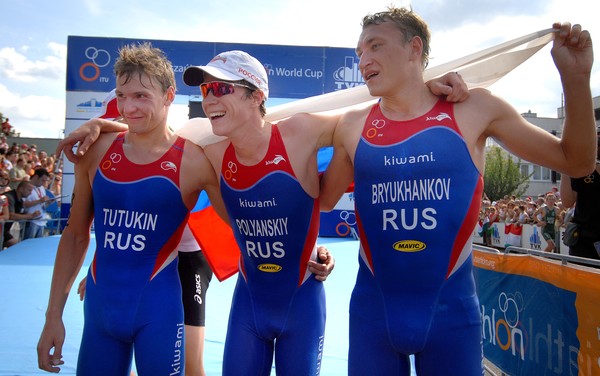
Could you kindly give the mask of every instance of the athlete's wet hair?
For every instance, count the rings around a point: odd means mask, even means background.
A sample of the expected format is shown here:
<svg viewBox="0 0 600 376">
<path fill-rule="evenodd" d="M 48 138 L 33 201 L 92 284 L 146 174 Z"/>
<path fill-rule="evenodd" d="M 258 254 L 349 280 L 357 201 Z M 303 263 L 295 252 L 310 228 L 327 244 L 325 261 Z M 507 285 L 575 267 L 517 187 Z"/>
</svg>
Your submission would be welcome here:
<svg viewBox="0 0 600 376">
<path fill-rule="evenodd" d="M 427 25 L 424 20 L 411 9 L 402 7 L 398 8 L 393 6 L 389 6 L 387 11 L 379 12 L 374 14 L 370 14 L 364 17 L 361 24 L 363 29 L 371 25 L 379 25 L 385 22 L 393 22 L 396 26 L 403 34 L 405 38 L 405 43 L 409 42 L 413 37 L 417 36 L 421 39 L 423 44 L 422 59 L 422 63 L 424 68 L 428 66 L 429 61 L 430 45 L 430 32 Z"/>
<path fill-rule="evenodd" d="M 171 86 L 176 90 L 176 86 L 172 64 L 167 58 L 162 50 L 154 47 L 148 42 L 137 44 L 125 45 L 119 49 L 119 57 L 114 66 L 114 71 L 117 78 L 125 77 L 125 83 L 129 81 L 133 74 L 138 74 L 140 79 L 144 73 L 160 84 L 161 88 L 164 94 Z"/>
</svg>

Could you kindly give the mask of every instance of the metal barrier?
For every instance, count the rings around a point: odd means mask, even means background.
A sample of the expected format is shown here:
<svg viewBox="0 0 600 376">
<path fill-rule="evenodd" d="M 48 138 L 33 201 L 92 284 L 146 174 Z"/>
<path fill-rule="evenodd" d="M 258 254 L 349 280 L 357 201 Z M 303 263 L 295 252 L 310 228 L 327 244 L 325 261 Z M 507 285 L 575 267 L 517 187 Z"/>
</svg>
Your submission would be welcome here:
<svg viewBox="0 0 600 376">
<path fill-rule="evenodd" d="M 479 250 L 498 253 L 512 253 L 528 254 L 556 260 L 560 260 L 563 265 L 567 265 L 569 262 L 577 264 L 584 264 L 591 267 L 600 268 L 600 260 L 585 258 L 563 254 L 552 253 L 548 252 L 513 246 L 506 247 L 502 251 L 496 248 L 492 248 L 476 244 L 473 244 L 473 248 Z"/>
<path fill-rule="evenodd" d="M 4 250 L 4 229 L 7 224 L 14 223 L 10 231 L 13 237 L 17 238 L 17 241 L 22 241 L 24 238 L 25 224 L 34 220 L 21 220 L 15 221 L 11 220 L 7 220 L 1 223 L 0 240 L 0 251 Z M 47 221 L 46 225 L 44 229 L 44 236 L 55 235 L 60 235 L 68 218 L 52 218 L 45 220 Z M 15 224 L 19 226 L 18 230 L 14 229 Z"/>
</svg>

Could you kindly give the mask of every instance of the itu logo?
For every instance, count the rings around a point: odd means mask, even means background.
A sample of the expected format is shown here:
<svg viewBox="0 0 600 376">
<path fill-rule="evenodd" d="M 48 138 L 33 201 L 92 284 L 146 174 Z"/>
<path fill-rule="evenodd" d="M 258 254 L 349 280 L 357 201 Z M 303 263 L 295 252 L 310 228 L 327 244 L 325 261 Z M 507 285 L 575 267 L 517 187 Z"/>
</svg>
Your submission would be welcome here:
<svg viewBox="0 0 600 376">
<path fill-rule="evenodd" d="M 230 160 L 227 164 L 227 169 L 224 171 L 222 173 L 225 179 L 229 181 L 230 180 L 232 179 L 237 172 L 238 170 L 238 168 L 235 162 L 231 161 Z"/>
<path fill-rule="evenodd" d="M 113 171 L 117 170 L 113 167 L 113 165 L 117 165 L 122 159 L 122 155 L 118 153 L 113 153 L 108 157 L 110 158 L 106 160 L 102 163 L 101 168 L 104 170 L 112 169 Z"/>
<path fill-rule="evenodd" d="M 497 308 L 492 308 L 491 314 L 487 313 L 485 305 L 481 305 L 482 321 L 482 337 L 484 341 L 488 340 L 492 344 L 499 347 L 502 351 L 510 351 L 512 355 L 524 360 L 527 346 L 526 339 L 528 335 L 523 325 L 522 318 L 523 313 L 524 301 L 522 294 L 518 291 L 514 293 L 501 292 L 498 296 L 498 303 Z"/>
<path fill-rule="evenodd" d="M 95 47 L 88 47 L 85 51 L 84 55 L 89 61 L 83 63 L 79 69 L 79 74 L 82 79 L 87 82 L 92 82 L 98 80 L 102 82 L 109 82 L 109 77 L 100 77 L 101 72 L 100 68 L 103 68 L 107 66 L 111 63 L 111 57 L 108 51 L 103 49 L 99 49 Z"/>
<path fill-rule="evenodd" d="M 354 211 L 350 210 L 342 210 L 340 213 L 340 217 L 341 221 L 337 224 L 335 230 L 337 234 L 341 237 L 345 237 L 351 234 L 354 239 L 358 239 L 358 234 L 355 228 L 356 224 L 356 217 Z"/>
<path fill-rule="evenodd" d="M 344 66 L 339 67 L 333 74 L 334 80 L 335 90 L 340 90 L 362 85 L 364 85 L 364 81 L 362 77 L 361 73 L 358 67 L 358 58 L 350 56 L 346 56 Z"/>
</svg>

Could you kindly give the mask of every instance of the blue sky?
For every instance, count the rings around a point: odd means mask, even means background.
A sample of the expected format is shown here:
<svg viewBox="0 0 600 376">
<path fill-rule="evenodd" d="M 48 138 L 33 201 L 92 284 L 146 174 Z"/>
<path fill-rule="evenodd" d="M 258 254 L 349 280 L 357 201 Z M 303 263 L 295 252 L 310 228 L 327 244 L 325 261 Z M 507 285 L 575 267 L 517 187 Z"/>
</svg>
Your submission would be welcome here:
<svg viewBox="0 0 600 376">
<path fill-rule="evenodd" d="M 360 31 L 360 21 L 365 14 L 383 10 L 390 2 L 397 6 L 410 4 L 429 24 L 432 31 L 432 66 L 550 26 L 555 21 L 568 21 L 580 23 L 596 37 L 600 36 L 600 25 L 596 19 L 600 6 L 589 0 L 530 0 L 506 0 L 501 2 L 490 0 L 417 0 L 409 1 L 385 0 L 308 0 L 202 1 L 183 0 L 150 2 L 137 0 L 87 0 L 71 1 L 12 0 L 2 2 L 3 21 L 0 25 L 0 110 L 23 136 L 62 138 L 65 125 L 65 72 L 68 35 L 219 42 L 347 47 L 354 47 Z M 560 81 L 547 46 L 532 58 L 493 86 L 491 90 L 508 100 L 520 112 L 535 111 L 539 116 L 556 117 L 556 108 L 561 105 Z M 170 124 L 177 129 L 187 118 L 187 98 L 178 98 L 178 105 L 171 110 Z M 600 69 L 596 62 L 592 77 L 592 95 L 600 96 Z"/>
</svg>

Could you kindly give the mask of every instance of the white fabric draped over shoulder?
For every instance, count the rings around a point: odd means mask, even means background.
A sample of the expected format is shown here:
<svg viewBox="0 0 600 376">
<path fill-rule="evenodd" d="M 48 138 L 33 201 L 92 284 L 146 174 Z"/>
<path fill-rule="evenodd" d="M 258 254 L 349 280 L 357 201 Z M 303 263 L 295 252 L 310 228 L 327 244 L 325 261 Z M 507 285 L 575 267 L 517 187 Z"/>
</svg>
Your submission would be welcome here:
<svg viewBox="0 0 600 376">
<path fill-rule="evenodd" d="M 180 128 L 175 131 L 176 134 L 204 148 L 205 146 L 224 140 L 226 137 L 213 134 L 211 124 L 209 118 L 193 118 L 189 120 Z"/>
<path fill-rule="evenodd" d="M 553 29 L 544 29 L 500 44 L 446 63 L 426 69 L 423 75 L 426 81 L 449 72 L 458 72 L 470 88 L 483 88 L 488 87 L 531 57 L 553 39 Z M 297 113 L 336 112 L 343 112 L 355 108 L 361 108 L 373 103 L 378 99 L 370 96 L 367 86 L 363 85 L 355 87 L 311 97 L 268 108 L 265 120 L 275 122 L 289 117 Z M 207 118 L 192 118 L 175 133 L 203 147 L 224 139 L 224 137 L 213 135 L 210 122 Z"/>
</svg>

